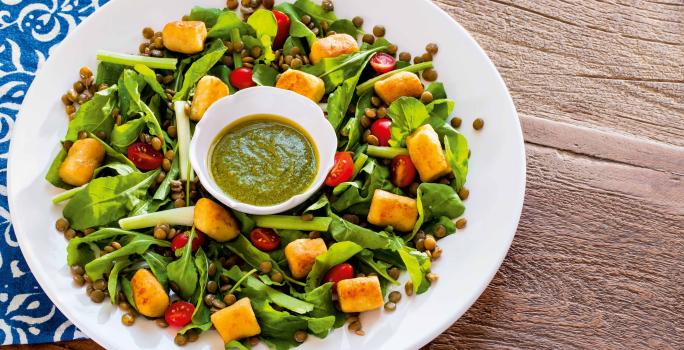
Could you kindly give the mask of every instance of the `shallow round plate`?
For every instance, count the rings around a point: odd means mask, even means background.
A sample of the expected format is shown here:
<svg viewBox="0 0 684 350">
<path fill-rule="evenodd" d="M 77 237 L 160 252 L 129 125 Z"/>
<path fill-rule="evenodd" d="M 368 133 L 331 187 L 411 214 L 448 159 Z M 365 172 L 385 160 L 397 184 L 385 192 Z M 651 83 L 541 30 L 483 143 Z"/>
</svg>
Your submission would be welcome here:
<svg viewBox="0 0 684 350">
<path fill-rule="evenodd" d="M 418 54 L 423 52 L 427 40 L 439 43 L 439 52 L 434 61 L 449 96 L 455 100 L 455 114 L 463 119 L 462 130 L 468 138 L 472 152 L 467 187 L 472 191 L 467 203 L 468 228 L 440 241 L 445 253 L 432 269 L 442 277 L 427 293 L 402 300 L 395 312 L 376 311 L 363 314 L 365 337 L 352 335 L 343 327 L 323 340 L 310 338 L 301 349 L 417 349 L 445 330 L 465 312 L 486 288 L 505 256 L 515 233 L 522 206 L 525 182 L 525 158 L 521 130 L 513 103 L 501 78 L 488 57 L 462 27 L 429 1 L 361 0 L 336 1 L 336 12 L 342 19 L 360 15 L 364 17 L 366 31 L 376 24 L 386 25 L 388 39 L 398 44 L 400 50 Z M 140 30 L 146 26 L 158 28 L 188 12 L 193 5 L 224 7 L 225 0 L 119 0 L 110 2 L 83 22 L 52 54 L 37 76 L 27 94 L 13 131 L 8 168 L 8 194 L 12 220 L 22 251 L 33 273 L 47 294 L 63 313 L 86 334 L 107 349 L 173 349 L 173 329 L 160 330 L 150 321 L 139 320 L 134 327 L 124 327 L 120 321 L 121 313 L 109 304 L 95 304 L 86 298 L 84 290 L 73 285 L 66 262 L 66 242 L 54 229 L 54 221 L 60 217 L 61 207 L 52 205 L 50 198 L 59 192 L 43 179 L 52 159 L 58 151 L 58 142 L 65 133 L 68 122 L 59 98 L 77 78 L 78 69 L 84 65 L 96 68 L 95 53 L 98 49 L 134 53 L 142 39 Z M 188 345 L 187 349 L 223 348 L 218 334 L 212 331 L 201 337 L 201 341 Z M 474 132 L 470 124 L 475 117 L 483 117 L 487 123 L 482 131 Z"/>
</svg>

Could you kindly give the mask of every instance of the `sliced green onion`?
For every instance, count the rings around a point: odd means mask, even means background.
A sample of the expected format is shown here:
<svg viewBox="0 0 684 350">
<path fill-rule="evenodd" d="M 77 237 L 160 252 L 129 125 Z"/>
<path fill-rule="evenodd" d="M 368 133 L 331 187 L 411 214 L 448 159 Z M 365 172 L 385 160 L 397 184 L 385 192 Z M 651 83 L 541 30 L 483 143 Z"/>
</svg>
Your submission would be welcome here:
<svg viewBox="0 0 684 350">
<path fill-rule="evenodd" d="M 177 225 L 184 226 L 192 226 L 194 219 L 194 206 L 190 207 L 176 208 L 142 215 L 120 219 L 118 223 L 121 228 L 125 230 L 132 230 L 144 228 L 153 227 L 159 224 Z"/>
<path fill-rule="evenodd" d="M 144 65 L 150 68 L 157 69 L 176 70 L 177 58 L 160 58 L 125 54 L 102 50 L 99 50 L 96 55 L 97 60 L 101 61 L 130 66 L 134 66 L 138 64 Z"/>
<path fill-rule="evenodd" d="M 268 228 L 288 230 L 315 231 L 326 232 L 332 220 L 330 217 L 316 217 L 310 221 L 303 220 L 300 216 L 276 215 L 266 215 L 264 216 L 253 216 L 256 226 Z"/>
<path fill-rule="evenodd" d="M 181 181 L 191 181 L 194 177 L 194 173 L 191 168 L 190 165 L 189 151 L 191 138 L 190 122 L 189 118 L 185 113 L 185 109 L 186 101 L 178 101 L 174 103 L 174 109 L 176 116 L 176 123 L 178 142 L 180 174 Z"/>
<path fill-rule="evenodd" d="M 385 147 L 368 145 L 367 154 L 372 157 L 380 158 L 391 159 L 399 155 L 409 155 L 409 151 L 405 148 L 395 147 Z"/>
<path fill-rule="evenodd" d="M 65 191 L 59 194 L 52 198 L 52 203 L 57 204 L 61 202 L 69 199 L 76 195 L 78 192 L 85 188 L 88 184 L 84 184 L 84 185 Z"/>
</svg>

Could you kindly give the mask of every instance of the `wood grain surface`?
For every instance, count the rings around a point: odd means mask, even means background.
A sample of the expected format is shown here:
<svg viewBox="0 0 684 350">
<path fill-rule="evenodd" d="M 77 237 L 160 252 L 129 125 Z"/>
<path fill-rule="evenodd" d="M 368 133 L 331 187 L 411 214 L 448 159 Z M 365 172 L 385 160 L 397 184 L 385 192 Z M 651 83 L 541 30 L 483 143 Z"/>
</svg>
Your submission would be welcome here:
<svg viewBox="0 0 684 350">
<path fill-rule="evenodd" d="M 484 1 L 436 0 L 437 4 L 471 32 L 499 69 L 509 87 L 521 119 L 526 141 L 528 177 L 525 205 L 517 234 L 506 260 L 488 289 L 461 319 L 424 349 L 576 349 L 684 349 L 684 0 L 492 0 Z M 15 350 L 100 349 L 91 340 L 56 344 L 6 347 Z"/>
</svg>

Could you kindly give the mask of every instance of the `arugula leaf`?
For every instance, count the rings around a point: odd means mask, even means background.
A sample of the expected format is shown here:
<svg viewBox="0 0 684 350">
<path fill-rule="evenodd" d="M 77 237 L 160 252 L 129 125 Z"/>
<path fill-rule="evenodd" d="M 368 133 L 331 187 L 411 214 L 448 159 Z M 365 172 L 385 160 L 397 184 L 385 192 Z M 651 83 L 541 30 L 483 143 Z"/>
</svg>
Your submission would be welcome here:
<svg viewBox="0 0 684 350">
<path fill-rule="evenodd" d="M 266 298 L 271 302 L 279 306 L 299 314 L 305 314 L 312 311 L 315 306 L 311 304 L 298 299 L 270 287 L 255 277 L 249 276 L 242 282 L 242 293 L 253 299 L 259 299 Z M 223 270 L 223 274 L 227 276 L 236 282 L 242 279 L 245 274 L 236 265 L 228 271 Z"/>
<path fill-rule="evenodd" d="M 109 293 L 111 302 L 114 305 L 120 302 L 120 300 L 117 300 L 117 295 L 119 275 L 120 271 L 132 263 L 128 259 L 124 259 L 116 262 L 112 268 L 109 274 L 108 279 L 108 285 L 107 289 Z"/>
<path fill-rule="evenodd" d="M 306 50 L 303 43 L 302 42 L 301 38 L 296 37 L 292 36 L 289 36 L 285 41 L 283 45 L 283 52 L 285 55 L 289 55 L 292 49 L 296 47 L 300 50 L 300 53 L 306 53 Z"/>
<path fill-rule="evenodd" d="M 351 223 L 330 212 L 329 214 L 333 220 L 328 231 L 337 242 L 343 242 L 347 241 L 355 243 L 363 248 L 374 249 L 395 249 L 399 246 L 398 237 L 390 237 L 385 231 L 377 232 Z"/>
<path fill-rule="evenodd" d="M 367 249 L 364 249 L 354 257 L 372 269 L 376 272 L 386 280 L 395 285 L 400 285 L 400 283 L 391 277 L 387 272 L 391 265 L 381 261 L 374 260 L 373 252 Z"/>
<path fill-rule="evenodd" d="M 110 143 L 113 148 L 121 152 L 126 151 L 128 147 L 137 140 L 140 134 L 147 124 L 143 118 L 138 118 L 129 121 L 123 124 L 114 126 L 111 132 L 110 139 Z"/>
<path fill-rule="evenodd" d="M 209 31 L 208 30 L 207 38 L 214 38 L 229 39 L 232 29 L 238 29 L 241 34 L 252 35 L 254 34 L 254 30 L 248 25 L 233 11 L 223 11 L 217 18 L 215 23 Z"/>
<path fill-rule="evenodd" d="M 389 178 L 390 173 L 388 168 L 379 164 L 374 160 L 368 160 L 363 168 L 361 169 L 360 174 L 365 174 L 365 180 L 363 185 L 360 189 L 356 186 L 350 185 L 332 204 L 333 209 L 340 212 L 357 205 L 363 204 L 368 207 L 376 189 L 381 189 L 398 194 L 402 194 L 401 190 L 392 184 Z"/>
<path fill-rule="evenodd" d="M 171 262 L 171 258 L 166 257 L 152 251 L 146 251 L 142 256 L 161 285 L 166 289 L 168 285 L 167 265 Z"/>
<path fill-rule="evenodd" d="M 112 241 L 115 237 L 125 235 L 137 235 L 138 233 L 130 231 L 127 231 L 115 228 L 104 228 L 84 237 L 77 237 L 69 241 L 67 247 L 67 264 L 70 266 L 77 265 L 84 265 L 96 258 L 95 253 L 99 254 L 99 249 L 95 245 L 96 251 L 95 251 L 89 247 L 85 250 L 80 249 L 82 245 L 100 241 L 108 243 Z"/>
<path fill-rule="evenodd" d="M 107 157 L 106 160 L 108 162 L 117 162 L 128 165 L 135 168 L 135 164 L 123 154 L 115 150 L 105 142 L 92 133 L 88 133 L 88 137 L 94 139 L 99 142 L 103 147 L 105 149 L 105 153 Z"/>
<path fill-rule="evenodd" d="M 386 46 L 368 49 L 370 50 L 359 51 L 349 54 L 342 55 L 332 58 L 325 58 L 313 65 L 302 66 L 301 70 L 310 74 L 316 75 L 324 81 L 327 93 L 332 91 L 346 80 L 358 74 L 370 56 L 376 52 L 386 49 Z"/>
<path fill-rule="evenodd" d="M 408 97 L 404 96 L 399 98 L 391 104 L 387 112 L 391 116 L 392 122 L 390 130 L 391 132 L 391 138 L 389 141 L 390 146 L 395 147 L 404 147 L 406 138 L 415 130 L 427 122 L 429 115 L 427 109 L 423 103 L 412 97 Z"/>
<path fill-rule="evenodd" d="M 88 276 L 94 281 L 102 278 L 104 273 L 108 272 L 111 268 L 114 261 L 117 261 L 117 259 L 129 256 L 133 254 L 142 254 L 150 248 L 150 246 L 155 245 L 163 247 L 169 247 L 171 242 L 154 239 L 154 238 L 150 236 L 142 234 L 129 235 L 126 242 L 122 243 L 122 248 L 118 249 L 107 254 L 99 257 L 89 262 L 85 266 L 85 270 Z"/>
<path fill-rule="evenodd" d="M 317 21 L 327 21 L 328 23 L 332 23 L 338 20 L 333 11 L 327 11 L 320 5 L 315 3 L 310 0 L 297 0 L 294 4 L 295 7 L 304 13 L 307 14 Z"/>
<path fill-rule="evenodd" d="M 231 72 L 230 68 L 225 65 L 221 64 L 216 64 L 213 68 L 209 70 L 208 74 L 209 74 L 218 78 L 225 84 L 227 85 L 231 94 L 235 93 L 237 90 L 231 85 L 229 77 Z"/>
<path fill-rule="evenodd" d="M 349 119 L 343 130 L 345 131 L 344 134 L 348 135 L 348 140 L 345 146 L 345 151 L 349 151 L 355 149 L 361 139 L 363 129 L 360 121 L 365 113 L 365 109 L 371 107 L 371 100 L 373 93 L 370 89 L 369 91 L 360 96 L 357 102 L 355 116 Z"/>
<path fill-rule="evenodd" d="M 199 290 L 196 291 L 196 295 L 193 297 L 196 305 L 195 310 L 192 316 L 192 324 L 204 324 L 210 322 L 210 313 L 203 301 L 205 294 L 207 285 L 209 278 L 208 273 L 209 261 L 203 249 L 200 247 L 195 256 L 194 264 L 199 274 Z"/>
<path fill-rule="evenodd" d="M 347 113 L 350 104 L 355 94 L 355 88 L 364 69 L 370 60 L 371 56 L 368 56 L 366 60 L 358 67 L 357 73 L 343 82 L 328 98 L 327 110 L 328 116 L 328 120 L 336 131 L 339 128 L 343 121 Z"/>
<path fill-rule="evenodd" d="M 74 229 L 83 231 L 87 228 L 98 227 L 111 223 L 125 216 L 142 201 L 147 192 L 147 188 L 151 185 L 158 174 L 159 170 L 146 173 L 135 172 L 127 175 L 121 175 L 113 177 L 103 177 L 92 180 L 83 190 L 78 192 L 67 204 L 63 211 L 64 218 L 68 219 Z"/>
<path fill-rule="evenodd" d="M 305 291 L 309 292 L 318 287 L 323 276 L 329 269 L 348 260 L 355 255 L 360 252 L 363 248 L 359 245 L 353 242 L 347 241 L 343 241 L 332 244 L 329 248 L 327 252 L 316 257 L 315 262 L 310 273 L 307 275 Z"/>
<path fill-rule="evenodd" d="M 247 24 L 251 26 L 256 32 L 257 37 L 263 45 L 263 53 L 262 55 L 264 60 L 268 65 L 275 57 L 275 56 L 271 48 L 273 39 L 277 35 L 278 26 L 275 17 L 271 11 L 263 9 L 257 9 L 247 20 Z"/>
<path fill-rule="evenodd" d="M 181 329 L 176 333 L 180 334 L 184 334 L 190 330 L 200 330 L 200 333 L 207 331 L 213 326 L 213 324 L 211 321 L 204 323 L 198 323 L 192 322 Z"/>
<path fill-rule="evenodd" d="M 126 298 L 126 299 L 131 306 L 137 310 L 137 306 L 135 302 L 135 300 L 133 296 L 132 288 L 130 279 L 122 275 L 120 283 L 121 284 L 121 288 Z"/>
<path fill-rule="evenodd" d="M 59 169 L 66 157 L 67 153 L 60 144 L 60 150 L 52 162 L 45 177 L 47 181 L 56 187 L 64 189 L 71 189 L 75 187 L 64 182 L 61 178 L 59 174 Z"/>
<path fill-rule="evenodd" d="M 251 348 L 247 346 L 236 340 L 234 340 L 226 344 L 225 345 L 225 350 L 248 350 Z"/>
<path fill-rule="evenodd" d="M 467 140 L 464 135 L 455 131 L 447 133 L 444 137 L 445 150 L 447 161 L 451 167 L 455 178 L 451 185 L 454 189 L 459 190 L 465 184 L 468 171 L 468 153 L 469 155 Z"/>
<path fill-rule="evenodd" d="M 275 6 L 275 10 L 276 9 L 284 13 L 289 17 L 290 21 L 290 28 L 289 33 L 290 37 L 297 38 L 306 38 L 309 46 L 312 46 L 316 40 L 316 36 L 306 25 L 301 22 L 302 13 L 293 4 L 284 2 Z M 302 52 L 306 52 L 303 49 Z"/>
<path fill-rule="evenodd" d="M 210 28 L 216 25 L 217 21 L 219 17 L 223 12 L 223 10 L 216 8 L 207 8 L 199 6 L 194 6 L 191 10 L 190 14 L 188 16 L 189 21 L 201 21 L 205 23 L 206 27 Z"/>
<path fill-rule="evenodd" d="M 96 75 L 94 83 L 95 86 L 99 86 L 101 84 L 106 84 L 110 86 L 116 84 L 120 75 L 123 71 L 126 66 L 118 64 L 107 62 L 99 62 L 96 71 Z"/>
<path fill-rule="evenodd" d="M 244 234 L 248 234 L 255 226 L 256 225 L 254 220 L 248 215 L 243 213 L 236 210 L 231 209 L 232 213 L 239 222 L 240 224 L 240 231 Z"/>
<path fill-rule="evenodd" d="M 180 296 L 185 299 L 189 299 L 196 290 L 198 281 L 198 274 L 197 269 L 192 258 L 192 244 L 187 243 L 182 249 L 176 251 L 182 253 L 179 259 L 172 262 L 167 265 L 167 274 L 170 282 L 174 283 L 178 286 Z M 192 242 L 196 234 L 194 226 L 190 233 L 188 242 Z"/>
<path fill-rule="evenodd" d="M 421 294 L 429 289 L 430 283 L 425 276 L 429 272 L 431 264 L 430 260 L 425 253 L 420 252 L 408 246 L 403 246 L 398 251 L 399 254 L 409 274 L 413 283 L 415 294 Z"/>
<path fill-rule="evenodd" d="M 160 126 L 159 121 L 150 108 L 142 101 L 139 89 L 141 85 L 140 80 L 145 81 L 142 76 L 131 70 L 125 69 L 123 75 L 123 83 L 130 99 L 130 110 L 136 113 L 141 113 L 142 117 L 145 121 L 149 130 L 150 134 L 163 138 L 164 133 Z M 166 152 L 166 144 L 162 143 L 163 151 Z"/>
<path fill-rule="evenodd" d="M 161 84 L 157 81 L 155 72 L 147 66 L 140 64 L 134 65 L 134 70 L 140 74 L 147 84 L 151 87 L 153 91 L 157 93 L 163 100 L 168 101 L 168 97 L 167 97 Z"/>
<path fill-rule="evenodd" d="M 274 68 L 269 65 L 263 64 L 258 64 L 254 66 L 253 73 L 253 81 L 257 84 L 261 86 L 275 86 L 276 82 L 276 77 L 279 73 Z"/>
<path fill-rule="evenodd" d="M 111 162 L 113 163 L 106 164 L 95 169 L 93 177 L 96 177 L 103 172 L 108 172 L 108 170 L 112 170 L 116 175 L 127 175 L 134 172 L 138 172 L 138 170 L 128 164 L 121 163 L 117 162 Z"/>
<path fill-rule="evenodd" d="M 406 240 L 411 240 L 423 224 L 437 218 L 444 217 L 453 219 L 462 215 L 465 210 L 465 207 L 460 198 L 454 189 L 448 185 L 433 183 L 423 183 L 418 187 L 417 194 L 417 207 L 419 216 L 417 221 L 411 234 Z"/>
<path fill-rule="evenodd" d="M 332 296 L 333 292 L 332 291 L 333 283 L 328 282 L 308 292 L 300 293 L 293 289 L 291 289 L 290 293 L 297 298 L 305 301 L 314 305 L 314 309 L 308 313 L 309 316 L 319 318 L 334 315 L 336 316 L 335 328 L 339 327 L 344 324 L 346 318 L 345 314 L 337 310 L 334 305 Z"/>
<path fill-rule="evenodd" d="M 99 131 L 104 131 L 107 135 L 111 132 L 114 122 L 111 113 L 116 104 L 118 85 L 113 85 L 106 89 L 95 93 L 92 99 L 80 106 L 75 115 L 73 120 L 69 122 L 67 133 L 64 140 L 67 141 L 77 141 L 79 132 L 83 131 L 95 133 Z"/>
<path fill-rule="evenodd" d="M 361 29 L 356 27 L 351 20 L 347 19 L 338 19 L 330 24 L 329 30 L 338 33 L 345 33 L 355 38 L 366 33 Z"/>
<path fill-rule="evenodd" d="M 201 78 L 208 73 L 211 68 L 221 59 L 227 49 L 221 40 L 214 40 L 201 58 L 195 61 L 185 73 L 181 89 L 177 91 L 173 98 L 173 102 L 185 100 L 189 97 L 190 91 Z M 231 13 L 236 16 L 233 12 L 224 12 L 226 13 Z"/>
<path fill-rule="evenodd" d="M 257 268 L 261 262 L 268 261 L 272 261 L 273 269 L 283 274 L 284 278 L 292 283 L 303 285 L 302 283 L 292 278 L 273 260 L 269 254 L 261 251 L 252 245 L 248 239 L 242 235 L 238 235 L 237 238 L 231 241 L 222 244 L 252 267 Z"/>
</svg>

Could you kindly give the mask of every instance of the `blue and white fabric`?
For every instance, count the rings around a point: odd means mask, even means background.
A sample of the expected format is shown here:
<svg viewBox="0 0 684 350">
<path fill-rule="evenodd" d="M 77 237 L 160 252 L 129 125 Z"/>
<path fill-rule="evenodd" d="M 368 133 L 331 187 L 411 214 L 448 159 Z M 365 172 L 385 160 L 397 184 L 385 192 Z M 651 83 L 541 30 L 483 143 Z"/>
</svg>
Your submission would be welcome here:
<svg viewBox="0 0 684 350">
<path fill-rule="evenodd" d="M 76 327 L 62 315 L 42 291 L 25 262 L 18 246 L 9 216 L 6 184 L 7 156 L 13 126 L 17 112 L 38 68 L 48 57 L 52 48 L 61 41 L 84 19 L 108 0 L 0 0 L 0 344 L 27 344 L 70 340 L 85 337 Z"/>
</svg>

